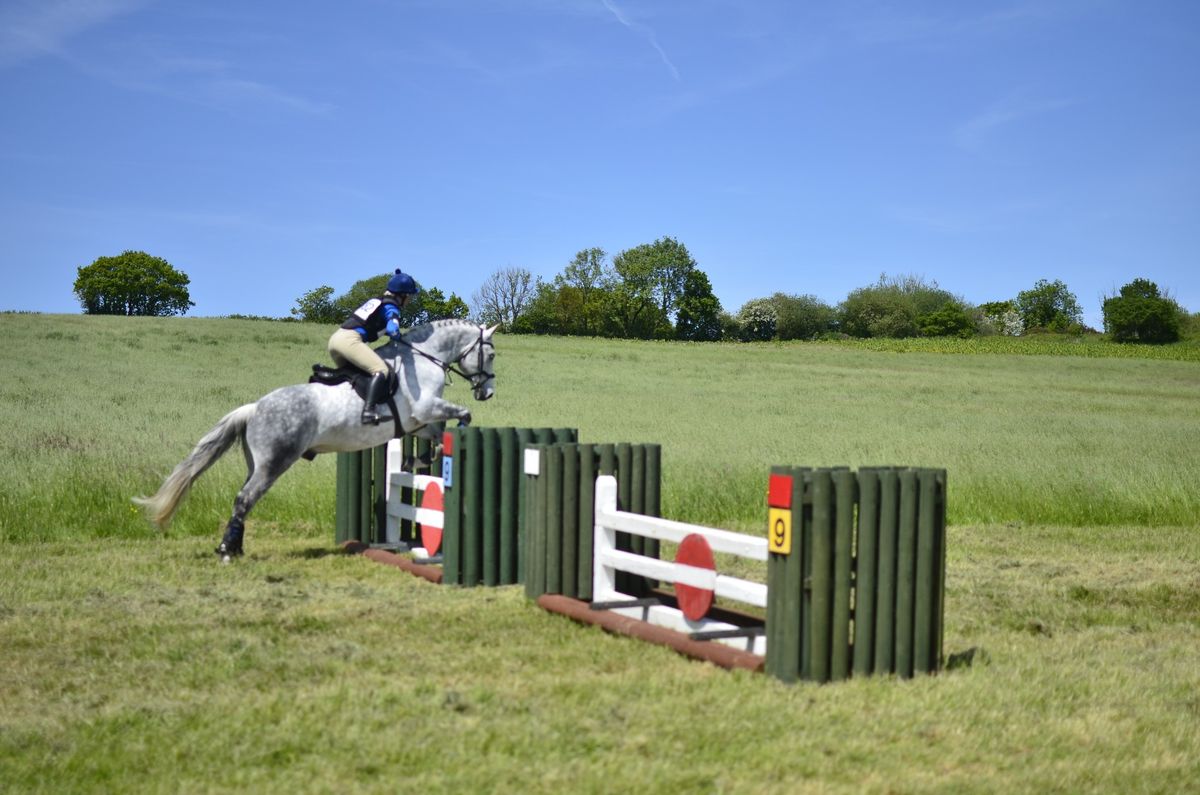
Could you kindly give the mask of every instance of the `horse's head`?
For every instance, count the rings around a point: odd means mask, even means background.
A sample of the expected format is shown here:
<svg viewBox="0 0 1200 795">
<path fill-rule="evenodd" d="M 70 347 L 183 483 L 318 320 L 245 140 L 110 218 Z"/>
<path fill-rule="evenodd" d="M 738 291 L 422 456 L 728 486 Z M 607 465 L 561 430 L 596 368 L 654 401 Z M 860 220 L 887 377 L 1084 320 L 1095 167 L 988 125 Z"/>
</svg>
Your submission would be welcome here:
<svg viewBox="0 0 1200 795">
<path fill-rule="evenodd" d="M 470 381 L 475 399 L 481 401 L 491 398 L 494 394 L 494 365 L 495 351 L 492 339 L 497 326 L 487 328 L 480 324 L 478 336 L 456 361 L 460 372 Z"/>
</svg>

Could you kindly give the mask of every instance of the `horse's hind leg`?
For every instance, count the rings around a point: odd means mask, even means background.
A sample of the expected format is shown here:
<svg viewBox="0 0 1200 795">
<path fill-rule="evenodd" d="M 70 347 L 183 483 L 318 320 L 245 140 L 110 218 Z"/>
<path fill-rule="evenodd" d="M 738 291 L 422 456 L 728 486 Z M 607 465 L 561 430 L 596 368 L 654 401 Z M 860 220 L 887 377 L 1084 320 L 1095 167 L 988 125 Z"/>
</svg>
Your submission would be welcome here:
<svg viewBox="0 0 1200 795">
<path fill-rule="evenodd" d="M 272 401 L 266 398 L 259 402 L 260 409 L 253 424 L 247 427 L 243 448 L 248 468 L 247 479 L 235 499 L 232 515 L 216 553 L 226 561 L 243 553 L 244 522 L 249 512 L 275 482 L 300 456 L 312 443 L 315 433 L 316 420 L 313 416 L 297 410 L 295 401 Z"/>
<path fill-rule="evenodd" d="M 276 462 L 258 466 L 253 471 L 235 498 L 233 512 L 227 525 L 221 542 L 215 552 L 225 560 L 243 555 L 244 522 L 249 512 L 293 461 L 288 461 L 281 466 Z"/>
</svg>

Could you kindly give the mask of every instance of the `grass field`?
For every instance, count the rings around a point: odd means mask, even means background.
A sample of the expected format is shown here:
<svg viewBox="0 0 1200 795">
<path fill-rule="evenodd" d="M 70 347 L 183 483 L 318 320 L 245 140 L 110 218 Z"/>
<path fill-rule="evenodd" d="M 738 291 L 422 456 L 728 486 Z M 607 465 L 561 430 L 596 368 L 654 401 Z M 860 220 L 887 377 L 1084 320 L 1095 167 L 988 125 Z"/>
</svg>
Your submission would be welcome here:
<svg viewBox="0 0 1200 795">
<path fill-rule="evenodd" d="M 221 567 L 210 553 L 242 476 L 240 455 L 219 463 L 197 486 L 167 536 L 151 532 L 128 504 L 130 495 L 149 492 L 223 412 L 303 376 L 323 355 L 326 328 L 255 321 L 0 315 L 7 378 L 0 380 L 0 573 L 0 792 L 214 791 L 649 792 L 1179 792 L 1200 778 L 1200 523 L 1195 483 L 1200 481 L 1200 365 L 1186 348 L 1155 349 L 1156 359 L 1047 349 L 872 349 L 856 344 L 687 345 L 512 337 L 499 340 L 498 398 L 473 407 L 479 424 L 577 426 L 584 440 L 662 442 L 665 515 L 758 533 L 767 468 L 772 464 L 918 464 L 948 468 L 950 512 L 945 652 L 975 651 L 973 664 L 919 680 L 868 679 L 828 686 L 786 686 L 760 676 L 730 673 L 542 613 L 516 589 L 444 589 L 333 550 L 333 459 L 323 456 L 288 473 L 251 516 L 245 560 Z M 470 399 L 459 382 L 449 396 Z"/>
</svg>

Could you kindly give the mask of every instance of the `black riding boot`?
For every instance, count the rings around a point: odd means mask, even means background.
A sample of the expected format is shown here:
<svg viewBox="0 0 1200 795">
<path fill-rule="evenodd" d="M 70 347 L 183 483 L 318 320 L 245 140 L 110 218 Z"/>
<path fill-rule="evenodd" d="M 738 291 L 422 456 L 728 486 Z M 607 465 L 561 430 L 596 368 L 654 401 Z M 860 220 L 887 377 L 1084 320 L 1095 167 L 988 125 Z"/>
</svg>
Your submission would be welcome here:
<svg viewBox="0 0 1200 795">
<path fill-rule="evenodd" d="M 381 421 L 375 410 L 377 404 L 386 398 L 387 373 L 377 373 L 372 375 L 371 379 L 367 388 L 362 416 L 362 424 L 377 425 Z"/>
</svg>

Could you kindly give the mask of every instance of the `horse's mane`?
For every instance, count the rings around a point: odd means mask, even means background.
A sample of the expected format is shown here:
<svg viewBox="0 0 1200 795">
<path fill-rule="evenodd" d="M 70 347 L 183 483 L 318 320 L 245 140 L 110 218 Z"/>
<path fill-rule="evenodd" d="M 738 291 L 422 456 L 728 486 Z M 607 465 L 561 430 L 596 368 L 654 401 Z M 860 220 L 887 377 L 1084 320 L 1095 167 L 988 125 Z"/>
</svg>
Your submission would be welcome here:
<svg viewBox="0 0 1200 795">
<path fill-rule="evenodd" d="M 477 331 L 479 326 L 471 321 L 454 318 L 449 319 L 441 319 L 418 325 L 413 327 L 403 335 L 404 339 L 410 342 L 421 342 L 426 340 L 436 331 L 442 328 L 454 326 L 467 327 Z"/>
</svg>

